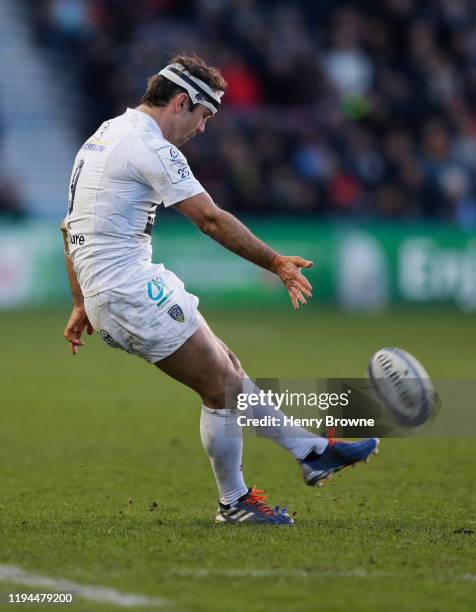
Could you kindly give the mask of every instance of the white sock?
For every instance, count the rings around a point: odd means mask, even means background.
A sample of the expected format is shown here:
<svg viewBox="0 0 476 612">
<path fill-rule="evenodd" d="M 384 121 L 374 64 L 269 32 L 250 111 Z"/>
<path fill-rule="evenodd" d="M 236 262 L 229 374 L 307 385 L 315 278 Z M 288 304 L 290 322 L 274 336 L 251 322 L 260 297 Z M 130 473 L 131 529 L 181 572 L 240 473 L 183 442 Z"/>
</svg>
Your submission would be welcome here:
<svg viewBox="0 0 476 612">
<path fill-rule="evenodd" d="M 327 447 L 328 443 L 327 439 L 316 435 L 300 426 L 284 425 L 278 426 L 263 426 L 255 427 L 256 432 L 273 440 L 282 447 L 291 452 L 294 457 L 299 460 L 303 459 L 309 452 L 314 451 L 318 454 L 323 453 Z M 266 401 L 256 406 L 248 406 L 246 410 L 239 413 L 254 418 L 261 418 L 266 416 L 277 417 L 283 422 L 284 413 L 276 408 L 276 406 L 271 402 Z M 260 390 L 251 379 L 247 378 L 243 380 L 243 393 L 252 394 L 260 394 Z"/>
<path fill-rule="evenodd" d="M 202 405 L 200 432 L 202 444 L 209 456 L 217 484 L 220 502 L 227 505 L 235 502 L 242 496 L 247 493 L 248 489 L 244 481 L 242 471 L 242 432 L 236 420 L 236 414 L 228 409 L 214 410 Z"/>
</svg>

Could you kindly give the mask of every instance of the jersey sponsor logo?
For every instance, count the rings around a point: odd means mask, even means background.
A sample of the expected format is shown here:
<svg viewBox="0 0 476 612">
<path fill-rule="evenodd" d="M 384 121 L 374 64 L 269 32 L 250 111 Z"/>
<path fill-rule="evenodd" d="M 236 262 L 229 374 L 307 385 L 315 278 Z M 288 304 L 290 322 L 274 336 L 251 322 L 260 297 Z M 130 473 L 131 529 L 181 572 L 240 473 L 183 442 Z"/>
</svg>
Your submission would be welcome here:
<svg viewBox="0 0 476 612">
<path fill-rule="evenodd" d="M 158 156 L 166 173 L 173 184 L 175 184 L 192 177 L 191 171 L 185 158 L 180 152 L 179 150 L 168 145 L 156 150 Z"/>
<path fill-rule="evenodd" d="M 152 279 L 147 285 L 148 296 L 152 301 L 156 302 L 157 307 L 162 306 L 173 295 L 174 291 L 172 290 L 166 293 L 166 287 L 157 279 Z"/>
<path fill-rule="evenodd" d="M 97 331 L 103 341 L 107 344 L 110 345 L 114 342 L 112 336 L 105 330 L 102 329 Z"/>
<path fill-rule="evenodd" d="M 70 244 L 82 246 L 85 242 L 85 238 L 84 235 L 74 234 L 69 234 L 69 240 Z"/>
<path fill-rule="evenodd" d="M 183 311 L 179 305 L 175 304 L 167 311 L 170 317 L 177 321 L 178 322 L 182 323 L 186 320 L 185 319 Z"/>
<path fill-rule="evenodd" d="M 86 142 L 82 147 L 83 150 L 87 150 L 99 152 L 103 152 L 106 148 L 106 146 L 90 142 Z"/>
</svg>

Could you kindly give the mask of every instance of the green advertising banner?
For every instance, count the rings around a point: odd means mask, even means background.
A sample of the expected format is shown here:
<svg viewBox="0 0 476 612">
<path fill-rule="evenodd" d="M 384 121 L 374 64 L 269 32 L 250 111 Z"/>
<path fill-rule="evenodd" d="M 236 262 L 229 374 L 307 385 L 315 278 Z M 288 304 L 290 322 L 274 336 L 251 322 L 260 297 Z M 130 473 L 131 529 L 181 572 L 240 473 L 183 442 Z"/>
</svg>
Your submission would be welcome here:
<svg viewBox="0 0 476 612">
<path fill-rule="evenodd" d="M 295 220 L 256 220 L 249 223 L 257 235 L 283 254 L 300 255 L 315 262 L 314 268 L 306 272 L 315 289 L 314 305 L 336 304 L 349 310 L 378 311 L 394 305 L 444 305 L 467 311 L 476 310 L 476 234 L 445 225 L 347 225 Z M 158 224 L 153 239 L 155 262 L 162 262 L 182 279 L 189 291 L 197 294 L 204 305 L 230 306 L 242 302 L 252 305 L 265 304 L 269 306 L 287 301 L 287 295 L 275 276 L 239 258 L 214 242 L 183 220 Z M 0 308 L 28 307 L 44 304 L 63 304 L 69 301 L 69 291 L 63 264 L 61 236 L 56 224 L 30 223 L 21 224 L 0 224 Z"/>
</svg>

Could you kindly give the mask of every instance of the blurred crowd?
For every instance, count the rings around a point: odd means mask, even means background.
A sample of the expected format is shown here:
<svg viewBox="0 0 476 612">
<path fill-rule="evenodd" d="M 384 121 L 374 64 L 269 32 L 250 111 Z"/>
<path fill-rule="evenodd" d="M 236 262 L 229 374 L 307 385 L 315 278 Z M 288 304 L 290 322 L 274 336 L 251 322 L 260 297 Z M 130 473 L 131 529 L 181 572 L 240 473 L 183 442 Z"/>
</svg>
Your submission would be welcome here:
<svg viewBox="0 0 476 612">
<path fill-rule="evenodd" d="M 230 210 L 260 213 L 316 213 L 339 218 L 402 219 L 441 218 L 476 228 L 476 8 L 474 0 L 303 0 L 295 2 L 244 0 L 24 0 L 29 3 L 36 39 L 60 69 L 74 74 L 83 100 L 84 115 L 77 120 L 83 138 L 104 120 L 123 112 L 127 106 L 136 106 L 148 79 L 166 63 L 171 52 L 195 50 L 211 63 L 220 67 L 229 85 L 222 110 L 208 124 L 206 134 L 183 147 L 193 171 L 220 205 Z"/>
<path fill-rule="evenodd" d="M 15 219 L 22 219 L 27 213 L 21 194 L 21 190 L 16 180 L 0 165 L 0 217 Z M 0 111 L 0 148 L 2 143 L 4 127 L 2 120 L 2 116 Z"/>
</svg>

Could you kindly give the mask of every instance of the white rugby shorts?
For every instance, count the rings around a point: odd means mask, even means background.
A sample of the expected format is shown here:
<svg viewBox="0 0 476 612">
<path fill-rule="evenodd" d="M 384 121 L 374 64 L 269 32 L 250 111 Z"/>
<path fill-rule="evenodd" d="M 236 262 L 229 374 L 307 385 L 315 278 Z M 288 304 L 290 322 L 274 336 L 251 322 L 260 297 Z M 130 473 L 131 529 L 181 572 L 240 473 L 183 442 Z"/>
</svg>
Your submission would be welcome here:
<svg viewBox="0 0 476 612">
<path fill-rule="evenodd" d="M 197 309 L 199 301 L 197 297 L 187 292 L 182 281 L 172 272 L 165 269 L 162 264 L 155 264 L 133 281 L 110 290 L 85 298 L 85 307 L 89 320 L 98 334 L 110 347 L 119 348 L 139 356 L 152 363 L 162 360 L 176 351 L 199 329 L 201 322 Z"/>
</svg>

